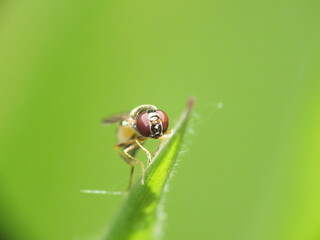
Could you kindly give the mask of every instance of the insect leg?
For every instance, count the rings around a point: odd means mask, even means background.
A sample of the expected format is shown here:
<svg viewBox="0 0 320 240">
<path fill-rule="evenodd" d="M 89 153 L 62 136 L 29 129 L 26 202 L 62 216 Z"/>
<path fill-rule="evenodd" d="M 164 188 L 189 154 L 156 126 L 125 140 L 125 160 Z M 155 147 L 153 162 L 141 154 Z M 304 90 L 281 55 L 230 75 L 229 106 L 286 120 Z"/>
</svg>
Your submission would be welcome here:
<svg viewBox="0 0 320 240">
<path fill-rule="evenodd" d="M 135 139 L 136 144 L 145 152 L 148 158 L 148 164 L 149 166 L 152 162 L 152 157 L 149 151 L 144 147 L 142 145 L 138 139 Z"/>
<path fill-rule="evenodd" d="M 130 159 L 134 161 L 140 165 L 141 166 L 142 174 L 141 184 L 144 184 L 145 168 L 143 163 L 128 153 L 130 151 L 138 147 L 138 145 L 136 144 L 132 144 L 130 145 L 126 148 L 124 150 L 124 154 Z"/>
<path fill-rule="evenodd" d="M 134 179 L 135 167 L 134 162 L 126 157 L 126 156 L 119 152 L 119 150 L 120 146 L 118 145 L 117 145 L 114 147 L 116 151 L 123 160 L 131 166 L 130 177 L 129 181 L 128 190 L 130 190 L 132 185 L 133 177 Z"/>
<path fill-rule="evenodd" d="M 158 139 L 164 140 L 163 139 L 171 138 L 169 137 L 171 137 L 173 133 L 173 129 L 169 129 L 171 130 L 167 130 L 165 134 Z"/>
</svg>

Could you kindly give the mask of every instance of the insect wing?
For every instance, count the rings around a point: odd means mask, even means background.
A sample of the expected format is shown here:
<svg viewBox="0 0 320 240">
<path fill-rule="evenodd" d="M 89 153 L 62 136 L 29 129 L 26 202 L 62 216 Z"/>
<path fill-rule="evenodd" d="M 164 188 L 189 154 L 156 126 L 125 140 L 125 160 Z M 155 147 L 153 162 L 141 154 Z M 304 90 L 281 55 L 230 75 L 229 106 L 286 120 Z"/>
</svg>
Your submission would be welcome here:
<svg viewBox="0 0 320 240">
<path fill-rule="evenodd" d="M 102 121 L 104 122 L 101 122 L 105 125 L 108 125 L 114 123 L 119 122 L 123 120 L 127 120 L 129 117 L 129 113 L 124 113 L 116 115 L 115 115 L 107 118 Z"/>
</svg>

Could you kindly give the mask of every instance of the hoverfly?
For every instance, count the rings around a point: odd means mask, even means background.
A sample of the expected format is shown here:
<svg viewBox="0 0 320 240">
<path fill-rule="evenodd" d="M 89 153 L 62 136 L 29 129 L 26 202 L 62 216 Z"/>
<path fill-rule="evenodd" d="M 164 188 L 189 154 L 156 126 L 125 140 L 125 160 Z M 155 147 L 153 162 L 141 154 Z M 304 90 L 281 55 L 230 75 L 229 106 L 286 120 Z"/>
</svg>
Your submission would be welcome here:
<svg viewBox="0 0 320 240">
<path fill-rule="evenodd" d="M 148 160 L 148 165 L 152 164 L 152 157 L 150 153 L 142 144 L 149 138 L 157 139 L 161 139 L 165 137 L 170 130 L 168 130 L 169 121 L 168 117 L 164 111 L 160 110 L 155 105 L 140 105 L 132 110 L 131 112 L 110 117 L 104 120 L 102 123 L 107 125 L 113 123 L 119 122 L 117 133 L 117 138 L 118 144 L 114 147 L 116 151 L 121 157 L 126 162 L 131 166 L 129 185 L 128 189 L 130 189 L 132 184 L 135 168 L 135 163 L 140 164 L 142 173 L 141 184 L 144 184 L 145 171 L 145 167 L 142 161 L 139 160 L 134 157 L 136 152 L 140 148 L 146 153 Z"/>
</svg>

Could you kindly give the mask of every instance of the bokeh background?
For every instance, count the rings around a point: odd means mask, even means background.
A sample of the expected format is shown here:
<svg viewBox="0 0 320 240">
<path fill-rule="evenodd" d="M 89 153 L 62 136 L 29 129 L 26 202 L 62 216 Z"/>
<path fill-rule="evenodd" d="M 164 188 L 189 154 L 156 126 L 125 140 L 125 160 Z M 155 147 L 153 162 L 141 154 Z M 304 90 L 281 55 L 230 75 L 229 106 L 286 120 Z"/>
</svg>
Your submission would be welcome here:
<svg viewBox="0 0 320 240">
<path fill-rule="evenodd" d="M 292 239 L 311 240 L 320 239 L 320 70 L 320 2 L 315 0 L 227 1 L 217 0 L 125 1 L 15 1 L 1 0 L 0 5 L 0 138 L 1 148 L 0 187 L 1 237 L 10 240 L 79 240 L 100 239 L 121 203 L 123 196 L 84 194 L 79 191 L 83 189 L 95 189 L 121 191 L 126 188 L 130 169 L 114 152 L 116 126 L 103 127 L 100 123 L 104 117 L 131 109 L 141 104 L 153 104 L 166 111 L 170 118 L 172 127 L 183 110 L 188 96 L 192 95 L 197 98 L 192 127 L 188 136 L 187 150 L 173 179 L 166 200 L 165 239 L 280 240 Z"/>
</svg>

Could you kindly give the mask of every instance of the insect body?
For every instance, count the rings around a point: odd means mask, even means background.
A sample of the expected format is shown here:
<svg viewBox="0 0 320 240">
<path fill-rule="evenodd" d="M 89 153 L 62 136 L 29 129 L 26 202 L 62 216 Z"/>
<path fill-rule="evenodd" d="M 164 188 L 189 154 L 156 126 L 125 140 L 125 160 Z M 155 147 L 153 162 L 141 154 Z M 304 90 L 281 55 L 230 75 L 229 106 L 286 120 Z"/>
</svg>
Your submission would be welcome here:
<svg viewBox="0 0 320 240">
<path fill-rule="evenodd" d="M 156 107 L 152 105 L 140 105 L 132 110 L 129 114 L 122 114 L 111 117 L 104 120 L 104 124 L 108 124 L 112 123 L 119 122 L 117 137 L 118 143 L 115 147 L 115 149 L 120 156 L 129 164 L 131 165 L 131 172 L 129 184 L 129 189 L 131 186 L 134 174 L 135 167 L 135 163 L 137 163 L 141 166 L 142 172 L 142 176 L 141 183 L 144 184 L 145 168 L 143 162 L 142 162 L 134 157 L 137 150 L 140 148 L 145 152 L 148 158 L 148 164 L 152 164 L 152 157 L 148 150 L 143 147 L 143 143 L 149 138 L 159 139 L 165 136 L 168 131 L 168 127 L 169 121 L 166 113 L 160 110 Z"/>
</svg>

